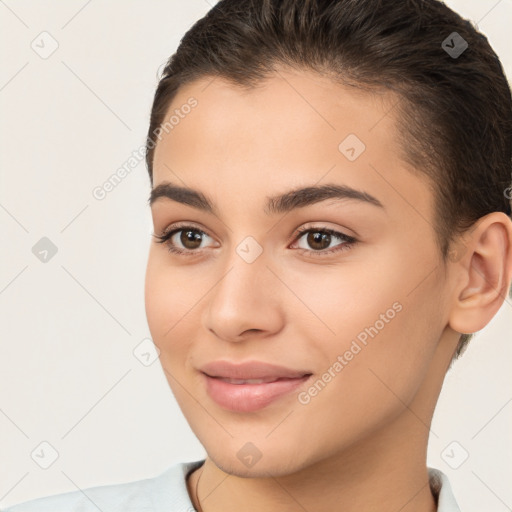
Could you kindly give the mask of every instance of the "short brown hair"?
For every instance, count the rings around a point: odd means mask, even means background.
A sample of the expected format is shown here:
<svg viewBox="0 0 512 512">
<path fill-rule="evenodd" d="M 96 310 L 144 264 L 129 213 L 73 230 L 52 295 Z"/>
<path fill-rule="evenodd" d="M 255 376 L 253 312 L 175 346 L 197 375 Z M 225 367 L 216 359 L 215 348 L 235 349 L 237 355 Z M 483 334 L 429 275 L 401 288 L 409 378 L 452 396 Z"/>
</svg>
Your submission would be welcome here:
<svg viewBox="0 0 512 512">
<path fill-rule="evenodd" d="M 146 144 L 146 165 L 153 184 L 153 159 L 156 142 L 155 132 L 162 124 L 169 106 L 181 86 L 204 77 L 221 77 L 241 87 L 251 88 L 271 76 L 276 64 L 315 71 L 340 83 L 370 90 L 392 90 L 401 100 L 394 106 L 398 114 L 400 144 L 404 159 L 414 170 L 427 176 L 435 195 L 434 227 L 443 261 L 448 260 L 451 242 L 470 228 L 479 218 L 493 211 L 501 211 L 511 217 L 512 175 L 512 101 L 510 88 L 499 59 L 486 38 L 469 22 L 437 0 L 222 0 L 184 34 L 177 51 L 168 59 L 155 94 Z M 454 357 L 460 356 L 473 334 L 462 334 Z"/>
</svg>

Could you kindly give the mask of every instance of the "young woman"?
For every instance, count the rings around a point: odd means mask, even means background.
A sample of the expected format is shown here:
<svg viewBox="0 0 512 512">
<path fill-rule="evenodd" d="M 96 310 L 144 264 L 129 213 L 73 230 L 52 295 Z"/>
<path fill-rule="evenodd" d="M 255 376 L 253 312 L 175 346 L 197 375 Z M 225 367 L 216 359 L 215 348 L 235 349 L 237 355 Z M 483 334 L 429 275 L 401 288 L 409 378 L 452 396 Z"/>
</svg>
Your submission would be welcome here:
<svg viewBox="0 0 512 512">
<path fill-rule="evenodd" d="M 506 300 L 512 279 L 511 165 L 512 99 L 500 62 L 482 33 L 437 0 L 222 0 L 187 32 L 165 69 L 155 94 L 147 142 L 147 164 L 151 183 L 150 204 L 155 229 L 146 273 L 146 313 L 165 375 L 187 421 L 208 454 L 204 460 L 174 465 L 155 478 L 46 497 L 13 507 L 5 512 L 58 511 L 235 511 L 454 512 L 459 510 L 446 475 L 425 465 L 432 416 L 448 367 L 464 350 L 472 334 L 488 324 Z"/>
</svg>

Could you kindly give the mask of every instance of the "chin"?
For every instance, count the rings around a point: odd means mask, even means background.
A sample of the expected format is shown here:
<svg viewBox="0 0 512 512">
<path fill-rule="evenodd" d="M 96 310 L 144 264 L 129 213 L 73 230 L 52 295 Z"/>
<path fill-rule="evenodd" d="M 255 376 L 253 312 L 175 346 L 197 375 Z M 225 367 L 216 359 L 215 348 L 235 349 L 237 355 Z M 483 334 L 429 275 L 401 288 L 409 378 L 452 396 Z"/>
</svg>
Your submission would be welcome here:
<svg viewBox="0 0 512 512">
<path fill-rule="evenodd" d="M 272 461 L 260 459 L 253 467 L 249 468 L 244 466 L 238 459 L 234 460 L 225 460 L 224 456 L 222 460 L 218 461 L 210 457 L 217 467 L 225 473 L 242 478 L 257 478 L 280 477 L 294 473 L 298 468 L 291 467 L 289 463 L 285 464 L 281 461 Z"/>
<path fill-rule="evenodd" d="M 226 446 L 217 446 L 212 452 L 208 452 L 208 457 L 219 469 L 228 474 L 243 478 L 259 478 L 280 477 L 292 474 L 304 468 L 308 465 L 308 461 L 303 458 L 297 460 L 297 457 L 303 455 L 300 450 L 295 450 L 289 453 L 285 453 L 281 450 L 268 446 L 259 450 L 253 445 L 244 441 L 236 443 L 236 447 Z M 245 463 L 244 458 L 252 454 L 255 461 L 252 465 L 250 459 Z M 241 444 L 241 448 L 237 447 Z"/>
</svg>

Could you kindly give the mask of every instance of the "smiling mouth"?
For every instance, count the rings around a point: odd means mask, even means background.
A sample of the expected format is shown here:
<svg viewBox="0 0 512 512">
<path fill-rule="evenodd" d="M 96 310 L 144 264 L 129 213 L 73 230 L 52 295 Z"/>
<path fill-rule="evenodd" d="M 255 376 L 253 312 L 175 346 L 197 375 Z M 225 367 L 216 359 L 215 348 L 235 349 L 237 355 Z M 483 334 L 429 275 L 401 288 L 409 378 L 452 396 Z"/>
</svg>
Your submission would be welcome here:
<svg viewBox="0 0 512 512">
<path fill-rule="evenodd" d="M 289 381 L 298 380 L 310 375 L 312 374 L 306 374 L 300 377 L 291 378 L 285 377 L 272 377 L 257 379 L 238 379 L 218 377 L 214 377 L 210 376 L 211 378 L 215 378 L 231 384 L 241 385 L 246 384 L 259 384 L 270 383 L 284 380 Z"/>
<path fill-rule="evenodd" d="M 204 373 L 206 391 L 210 398 L 222 408 L 230 411 L 247 413 L 263 409 L 274 402 L 285 398 L 308 382 L 312 375 L 311 373 L 298 377 L 271 377 L 256 379 L 238 379 L 210 376 Z"/>
</svg>

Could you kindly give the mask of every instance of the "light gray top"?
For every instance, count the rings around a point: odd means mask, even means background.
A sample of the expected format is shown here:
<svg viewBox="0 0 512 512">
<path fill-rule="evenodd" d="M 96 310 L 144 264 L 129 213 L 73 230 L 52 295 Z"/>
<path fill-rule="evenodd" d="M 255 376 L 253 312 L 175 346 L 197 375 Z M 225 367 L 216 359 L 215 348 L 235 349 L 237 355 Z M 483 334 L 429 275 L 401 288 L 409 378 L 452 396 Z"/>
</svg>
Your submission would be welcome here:
<svg viewBox="0 0 512 512">
<path fill-rule="evenodd" d="M 189 496 L 186 484 L 186 478 L 188 474 L 202 465 L 206 459 L 197 461 L 177 463 L 171 466 L 159 475 L 151 478 L 119 484 L 104 485 L 35 499 L 14 505 L 0 512 L 180 512 L 192 512 L 196 511 Z M 450 484 L 446 475 L 437 469 L 429 468 L 430 484 L 434 495 L 438 496 L 438 507 L 437 512 L 461 512 L 452 493 Z"/>
</svg>

